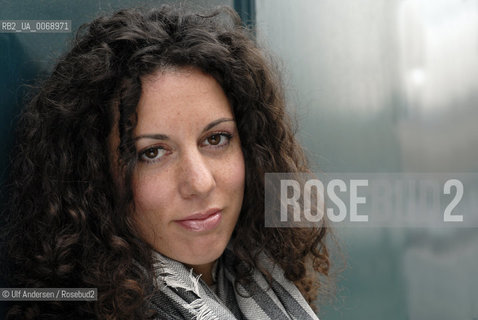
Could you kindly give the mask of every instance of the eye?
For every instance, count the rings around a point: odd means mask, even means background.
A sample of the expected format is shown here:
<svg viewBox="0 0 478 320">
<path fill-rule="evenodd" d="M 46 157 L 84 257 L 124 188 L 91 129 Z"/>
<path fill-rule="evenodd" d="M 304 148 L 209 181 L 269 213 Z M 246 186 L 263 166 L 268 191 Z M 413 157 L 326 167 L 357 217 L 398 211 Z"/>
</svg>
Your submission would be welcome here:
<svg viewBox="0 0 478 320">
<path fill-rule="evenodd" d="M 207 146 L 220 147 L 228 144 L 230 140 L 232 137 L 232 135 L 228 133 L 215 133 L 215 134 L 208 136 L 205 140 L 204 144 Z"/>
<path fill-rule="evenodd" d="M 166 153 L 166 150 L 161 147 L 157 146 L 159 147 L 151 147 L 144 150 L 139 153 L 138 157 L 140 161 L 150 162 L 154 162 L 160 160 L 162 156 Z"/>
</svg>

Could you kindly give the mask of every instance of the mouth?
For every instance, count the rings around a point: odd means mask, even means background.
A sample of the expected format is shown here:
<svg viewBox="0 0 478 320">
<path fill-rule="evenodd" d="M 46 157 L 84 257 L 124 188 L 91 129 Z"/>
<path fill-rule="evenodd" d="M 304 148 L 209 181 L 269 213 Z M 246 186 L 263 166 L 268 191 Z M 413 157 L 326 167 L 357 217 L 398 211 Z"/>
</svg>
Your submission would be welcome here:
<svg viewBox="0 0 478 320">
<path fill-rule="evenodd" d="M 176 223 L 187 230 L 192 231 L 198 232 L 209 231 L 213 229 L 218 226 L 222 218 L 222 209 L 213 208 L 215 209 L 210 209 L 204 212 L 196 213 L 185 218 L 180 220 L 175 220 Z"/>
</svg>

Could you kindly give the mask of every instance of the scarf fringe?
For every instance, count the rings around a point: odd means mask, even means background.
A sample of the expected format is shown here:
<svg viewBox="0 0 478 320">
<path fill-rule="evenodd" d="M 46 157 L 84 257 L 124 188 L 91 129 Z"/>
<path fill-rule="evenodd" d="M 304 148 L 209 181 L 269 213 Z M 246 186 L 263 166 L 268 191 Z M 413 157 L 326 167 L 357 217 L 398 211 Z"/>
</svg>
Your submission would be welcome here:
<svg viewBox="0 0 478 320">
<path fill-rule="evenodd" d="M 206 303 L 203 299 L 197 299 L 190 303 L 191 304 L 185 306 L 185 308 L 192 312 L 197 320 L 219 320 L 213 313 Z"/>
<path fill-rule="evenodd" d="M 219 320 L 214 314 L 203 299 L 201 299 L 199 289 L 199 280 L 202 275 L 194 276 L 193 273 L 193 268 L 190 269 L 189 276 L 190 284 L 186 283 L 179 275 L 178 273 L 161 261 L 159 261 L 156 266 L 159 267 L 159 275 L 167 286 L 175 289 L 180 288 L 184 289 L 184 290 L 193 292 L 198 298 L 189 304 L 184 307 L 195 315 L 195 320 Z"/>
<path fill-rule="evenodd" d="M 192 282 L 188 285 L 173 269 L 168 267 L 164 263 L 160 262 L 161 263 L 157 263 L 157 267 L 159 267 L 159 274 L 167 286 L 173 288 L 181 288 L 187 291 L 190 291 L 194 293 L 199 297 L 200 296 L 199 291 L 199 281 L 200 275 L 196 277 L 193 274 L 193 269 L 190 270 L 189 279 Z"/>
</svg>

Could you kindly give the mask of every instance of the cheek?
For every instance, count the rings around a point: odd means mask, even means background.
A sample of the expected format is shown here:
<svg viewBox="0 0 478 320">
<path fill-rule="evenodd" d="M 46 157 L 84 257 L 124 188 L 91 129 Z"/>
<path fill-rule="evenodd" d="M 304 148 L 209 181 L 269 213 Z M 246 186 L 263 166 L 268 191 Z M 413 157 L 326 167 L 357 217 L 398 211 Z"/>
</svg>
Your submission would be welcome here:
<svg viewBox="0 0 478 320">
<path fill-rule="evenodd" d="M 167 200 L 169 196 L 169 193 L 167 189 L 168 183 L 159 183 L 161 179 L 138 175 L 133 178 L 133 193 L 135 208 L 134 216 L 137 222 L 141 222 L 150 221 L 153 217 L 151 212 L 162 212 L 167 205 Z M 161 219 L 161 215 L 154 215 L 155 220 Z"/>
<path fill-rule="evenodd" d="M 133 219 L 139 233 L 142 238 L 148 243 L 153 246 L 161 240 L 165 235 L 160 232 L 167 221 L 167 213 L 169 192 L 165 188 L 168 184 L 159 183 L 160 179 L 144 176 L 135 176 L 132 182 L 134 206 Z"/>
<path fill-rule="evenodd" d="M 245 166 L 242 151 L 236 153 L 227 161 L 225 166 L 221 173 L 223 183 L 227 186 L 229 191 L 235 191 L 231 195 L 235 196 L 240 195 L 242 200 L 242 194 L 244 189 L 245 179 Z"/>
</svg>

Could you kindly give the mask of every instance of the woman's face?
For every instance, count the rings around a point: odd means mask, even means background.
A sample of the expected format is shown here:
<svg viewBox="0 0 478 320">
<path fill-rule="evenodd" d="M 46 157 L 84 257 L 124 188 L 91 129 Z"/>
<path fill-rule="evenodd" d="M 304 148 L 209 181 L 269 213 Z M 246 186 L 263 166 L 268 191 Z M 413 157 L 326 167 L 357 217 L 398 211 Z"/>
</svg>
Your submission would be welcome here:
<svg viewBox="0 0 478 320">
<path fill-rule="evenodd" d="M 135 206 L 134 219 L 143 239 L 158 251 L 164 255 L 199 269 L 205 265 L 211 265 L 223 252 L 231 236 L 240 212 L 244 195 L 245 168 L 242 150 L 236 125 L 230 105 L 222 89 L 213 77 L 193 68 L 186 68 L 159 72 L 142 79 L 142 93 L 137 109 L 138 120 L 134 135 L 138 157 L 137 165 L 134 172 L 132 185 Z"/>
</svg>

